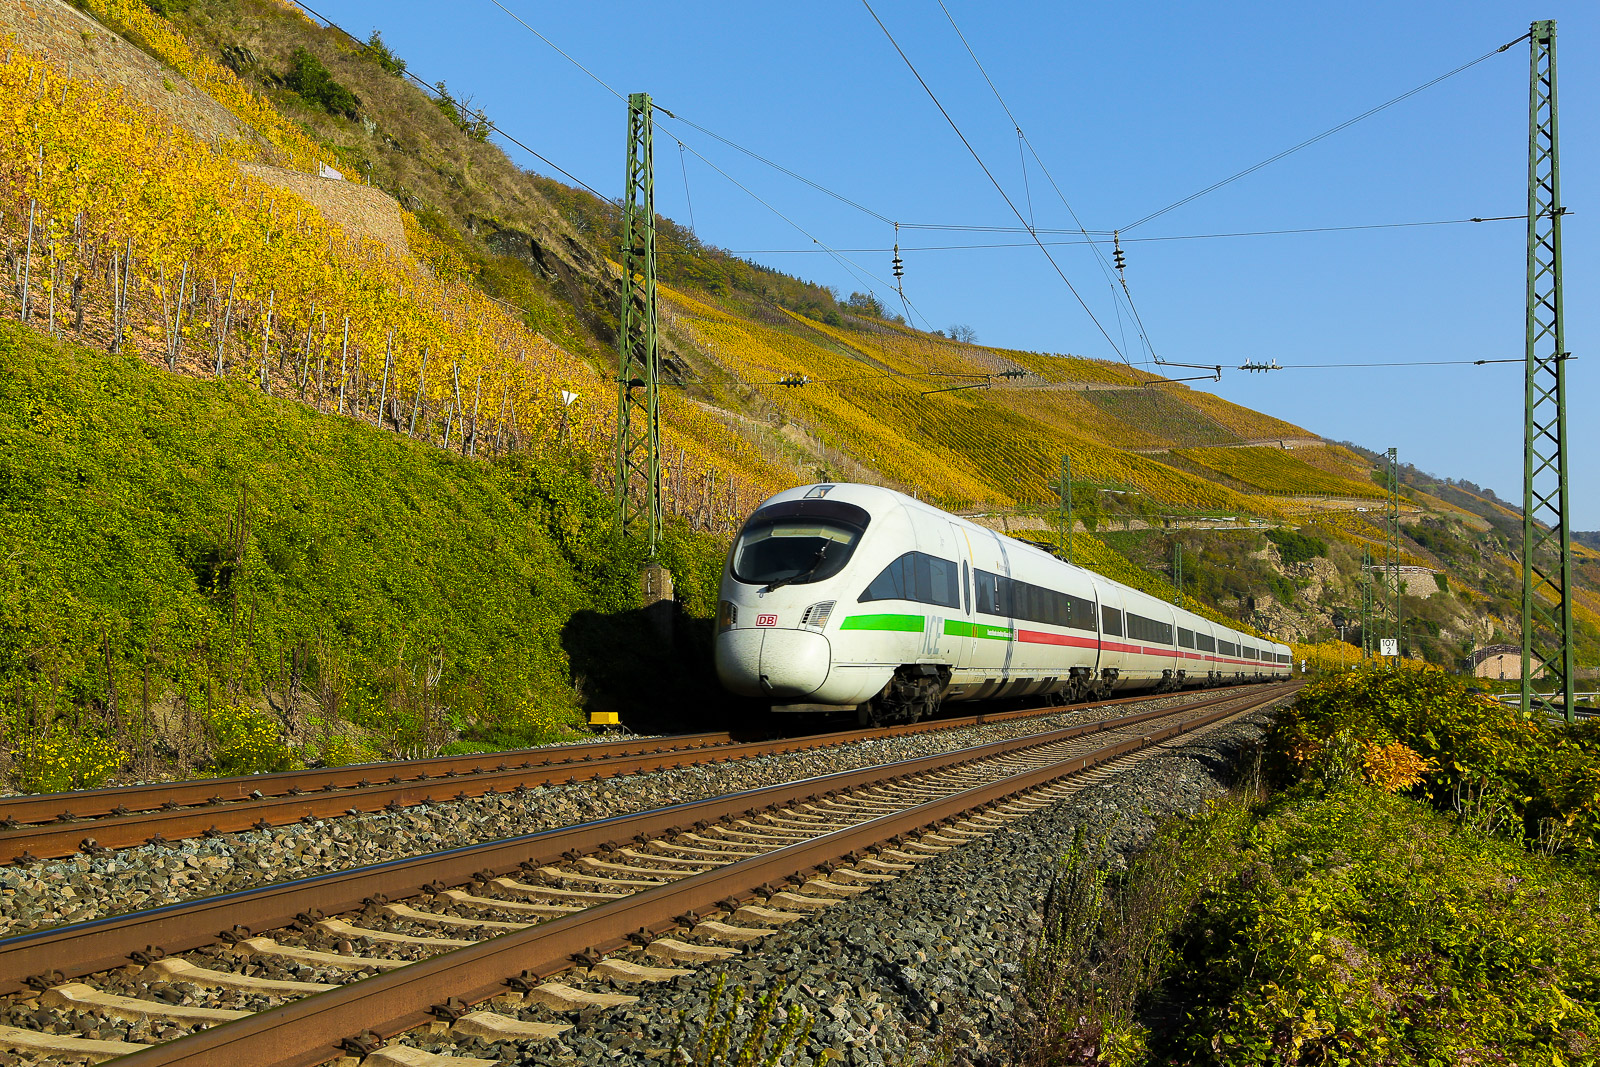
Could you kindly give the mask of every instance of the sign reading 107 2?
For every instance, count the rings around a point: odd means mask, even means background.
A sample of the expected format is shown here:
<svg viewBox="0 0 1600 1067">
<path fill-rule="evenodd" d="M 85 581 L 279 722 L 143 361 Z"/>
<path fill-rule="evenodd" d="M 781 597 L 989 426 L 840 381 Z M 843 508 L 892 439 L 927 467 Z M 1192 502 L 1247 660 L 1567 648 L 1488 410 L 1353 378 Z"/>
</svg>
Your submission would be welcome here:
<svg viewBox="0 0 1600 1067">
<path fill-rule="evenodd" d="M 1399 652 L 1398 645 L 1398 640 L 1395 638 L 1382 638 L 1380 641 L 1380 655 L 1384 657 L 1398 656 Z"/>
</svg>

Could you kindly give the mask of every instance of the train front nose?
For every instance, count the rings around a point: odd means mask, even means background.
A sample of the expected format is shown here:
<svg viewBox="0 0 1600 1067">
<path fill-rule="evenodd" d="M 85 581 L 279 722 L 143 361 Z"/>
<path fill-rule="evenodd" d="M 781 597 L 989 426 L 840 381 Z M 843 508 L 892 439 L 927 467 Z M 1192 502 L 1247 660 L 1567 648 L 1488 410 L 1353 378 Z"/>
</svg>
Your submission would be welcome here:
<svg viewBox="0 0 1600 1067">
<path fill-rule="evenodd" d="M 720 680 L 729 690 L 744 696 L 761 697 L 778 701 L 792 701 L 809 696 L 822 687 L 830 671 L 831 652 L 828 640 L 823 634 L 808 630 L 746 627 L 728 630 L 718 635 L 715 650 L 715 664 Z"/>
</svg>

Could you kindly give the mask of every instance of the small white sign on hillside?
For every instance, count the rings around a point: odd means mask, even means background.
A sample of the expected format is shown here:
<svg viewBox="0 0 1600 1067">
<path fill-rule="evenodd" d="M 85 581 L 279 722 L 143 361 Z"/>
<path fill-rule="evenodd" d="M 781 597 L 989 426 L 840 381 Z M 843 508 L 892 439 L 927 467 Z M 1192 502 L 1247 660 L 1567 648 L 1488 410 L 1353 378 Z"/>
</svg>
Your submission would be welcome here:
<svg viewBox="0 0 1600 1067">
<path fill-rule="evenodd" d="M 1380 655 L 1384 657 L 1390 657 L 1399 655 L 1398 644 L 1398 640 L 1394 638 L 1382 638 L 1380 641 Z"/>
</svg>

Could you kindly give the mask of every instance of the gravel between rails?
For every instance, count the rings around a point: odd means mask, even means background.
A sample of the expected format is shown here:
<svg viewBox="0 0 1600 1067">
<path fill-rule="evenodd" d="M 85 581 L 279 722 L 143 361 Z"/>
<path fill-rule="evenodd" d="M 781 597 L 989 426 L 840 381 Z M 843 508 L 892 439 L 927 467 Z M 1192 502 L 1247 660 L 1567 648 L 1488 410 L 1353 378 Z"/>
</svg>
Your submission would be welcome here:
<svg viewBox="0 0 1600 1067">
<path fill-rule="evenodd" d="M 1057 865 L 1081 826 L 1089 836 L 1106 836 L 1118 865 L 1147 841 L 1161 819 L 1196 812 L 1230 785 L 1239 754 L 1261 740 L 1274 714 L 1269 707 L 1167 748 L 1047 809 L 929 862 L 900 878 L 779 931 L 727 965 L 705 966 L 666 985 L 626 987 L 642 1000 L 615 1011 L 579 1013 L 573 1030 L 552 1041 L 520 1047 L 452 1041 L 449 1051 L 533 1067 L 569 1067 L 574 1064 L 664 1064 L 682 1012 L 701 1020 L 713 985 L 726 973 L 729 992 L 742 985 L 753 997 L 782 983 L 782 1004 L 801 1004 L 815 1019 L 809 1052 L 834 1049 L 836 1065 L 867 1067 L 935 1062 L 983 1067 L 1010 1063 L 1016 1037 L 1017 991 L 1023 955 L 1039 928 L 1040 907 Z"/>
<path fill-rule="evenodd" d="M 378 812 L 119 851 L 102 857 L 82 855 L 26 866 L 0 868 L 0 936 L 103 917 L 506 837 L 542 831 L 803 778 L 923 756 L 1195 700 L 1193 693 L 1154 698 L 1146 703 L 1105 708 L 1067 708 L 1048 716 L 909 736 L 877 738 L 822 750 L 655 772 L 475 798 L 442 801 L 393 813 Z M 85 836 L 92 836 L 92 823 L 84 823 Z"/>
</svg>

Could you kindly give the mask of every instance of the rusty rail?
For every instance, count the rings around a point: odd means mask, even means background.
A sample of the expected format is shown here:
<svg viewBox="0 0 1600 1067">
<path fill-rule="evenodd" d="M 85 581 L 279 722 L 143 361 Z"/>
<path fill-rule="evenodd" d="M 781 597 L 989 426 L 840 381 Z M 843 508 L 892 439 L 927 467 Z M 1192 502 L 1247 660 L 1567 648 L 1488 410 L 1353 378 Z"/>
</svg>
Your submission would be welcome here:
<svg viewBox="0 0 1600 1067">
<path fill-rule="evenodd" d="M 677 926 L 679 915 L 751 894 L 756 888 L 790 874 L 809 872 L 868 846 L 1082 771 L 1280 698 L 1280 687 L 1251 700 L 1250 696 L 1225 698 L 1233 706 L 1077 757 L 990 783 L 545 923 L 418 962 L 409 966 L 123 1057 L 126 1067 L 199 1067 L 219 1063 L 249 1064 L 253 1067 L 314 1067 L 339 1055 L 341 1040 L 368 1031 L 387 1037 L 432 1021 L 431 1008 L 453 998 L 472 1005 L 505 991 L 509 981 L 532 981 L 568 969 L 573 953 L 620 949 L 633 931 L 663 932 Z M 814 787 L 826 782 L 839 787 L 862 771 L 796 785 Z M 747 800 L 772 791 L 759 790 L 740 795 Z"/>
<path fill-rule="evenodd" d="M 776 785 L 643 812 L 347 870 L 0 939 L 0 995 L 23 989 L 30 978 L 51 973 L 65 980 L 122 965 L 132 953 L 154 945 L 171 954 L 292 924 L 302 915 L 351 911 L 378 897 L 395 900 L 420 894 L 433 884 L 460 885 L 483 873 L 498 876 L 555 861 L 568 851 L 586 851 L 639 834 L 658 835 L 700 821 L 708 822 L 771 805 L 785 805 L 839 791 L 896 779 L 1130 725 L 1157 715 L 1171 715 L 1241 698 L 1232 694 L 1195 704 L 990 743 L 978 747 Z"/>
<path fill-rule="evenodd" d="M 691 735 L 652 742 L 617 742 L 389 764 L 53 794 L 0 799 L 0 826 L 5 819 L 31 824 L 0 831 L 0 865 L 248 830 L 552 785 L 768 755 L 783 755 L 874 738 L 928 732 L 1043 715 L 1067 709 L 1046 707 L 983 714 L 894 727 L 843 731 L 806 737 L 740 742 L 728 733 Z M 1085 709 L 1151 700 L 1147 695 L 1081 706 Z M 393 772 L 389 781 L 374 783 L 370 779 L 385 768 Z M 121 813 L 130 803 L 145 810 Z M 421 771 L 403 780 L 398 771 Z M 96 811 L 102 817 L 74 821 Z M 510 761 L 517 756 L 528 757 L 514 767 Z M 1138 721 L 1135 716 L 1107 722 Z"/>
</svg>

